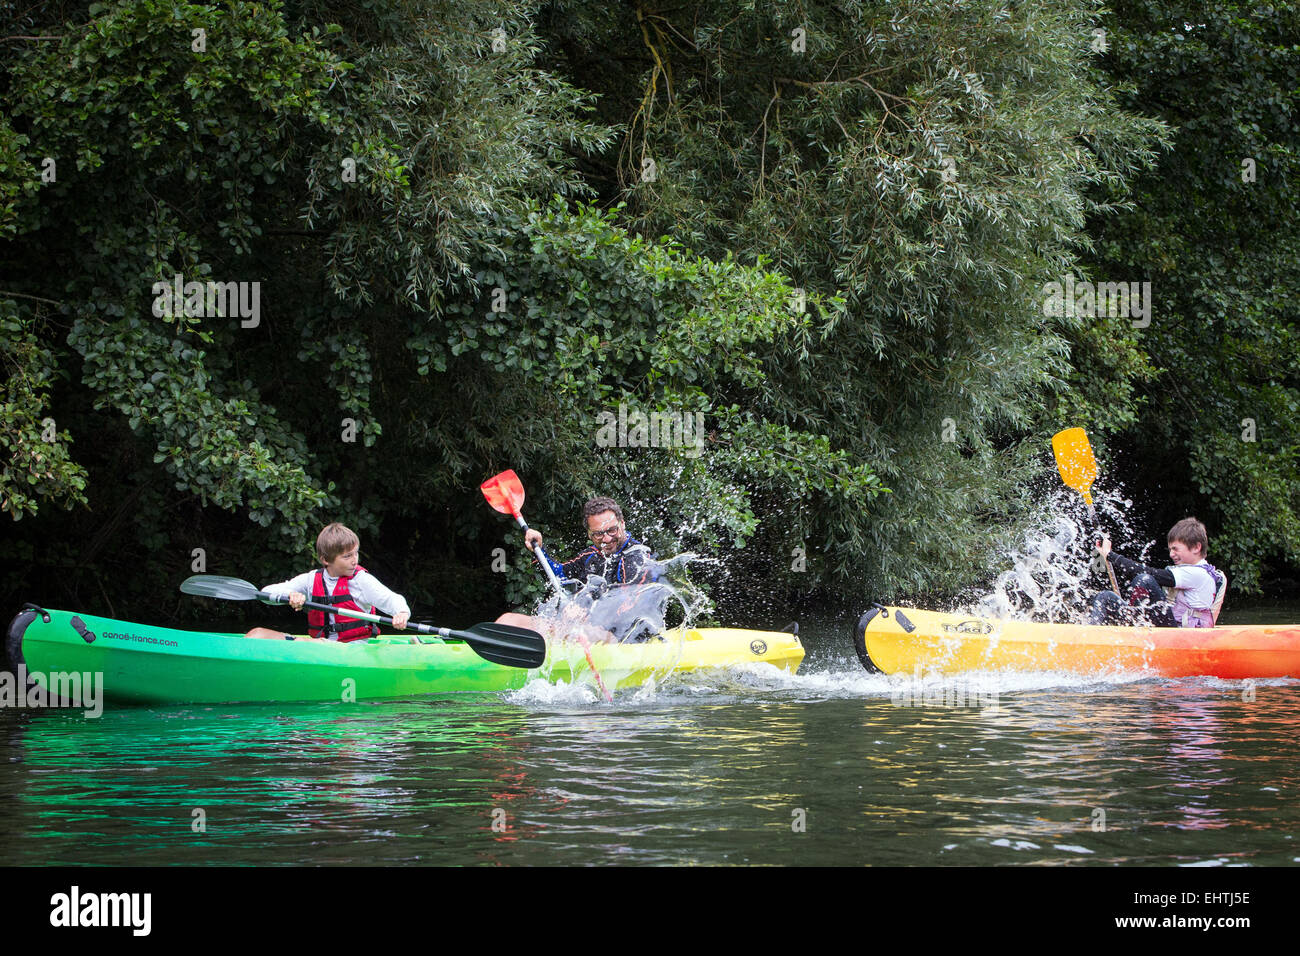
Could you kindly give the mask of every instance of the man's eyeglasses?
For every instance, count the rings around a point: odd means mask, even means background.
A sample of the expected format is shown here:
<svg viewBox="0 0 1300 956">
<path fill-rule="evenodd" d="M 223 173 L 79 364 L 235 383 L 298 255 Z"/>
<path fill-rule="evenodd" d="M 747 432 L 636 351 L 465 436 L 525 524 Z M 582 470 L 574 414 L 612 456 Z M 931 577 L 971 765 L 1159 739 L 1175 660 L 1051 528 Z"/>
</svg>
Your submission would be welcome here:
<svg viewBox="0 0 1300 956">
<path fill-rule="evenodd" d="M 589 531 L 588 536 L 593 541 L 604 538 L 613 538 L 618 536 L 619 532 L 619 526 L 617 523 L 604 529 Z"/>
</svg>

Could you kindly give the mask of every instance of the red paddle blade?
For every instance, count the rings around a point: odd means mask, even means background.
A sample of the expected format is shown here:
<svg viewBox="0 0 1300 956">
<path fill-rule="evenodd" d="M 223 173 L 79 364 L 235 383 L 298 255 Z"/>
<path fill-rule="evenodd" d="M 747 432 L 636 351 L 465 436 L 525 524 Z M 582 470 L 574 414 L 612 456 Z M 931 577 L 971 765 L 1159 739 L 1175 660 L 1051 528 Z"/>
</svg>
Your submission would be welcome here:
<svg viewBox="0 0 1300 956">
<path fill-rule="evenodd" d="M 520 480 L 513 470 L 507 470 L 488 479 L 479 486 L 490 507 L 502 513 L 518 516 L 525 500 L 525 491 Z"/>
</svg>

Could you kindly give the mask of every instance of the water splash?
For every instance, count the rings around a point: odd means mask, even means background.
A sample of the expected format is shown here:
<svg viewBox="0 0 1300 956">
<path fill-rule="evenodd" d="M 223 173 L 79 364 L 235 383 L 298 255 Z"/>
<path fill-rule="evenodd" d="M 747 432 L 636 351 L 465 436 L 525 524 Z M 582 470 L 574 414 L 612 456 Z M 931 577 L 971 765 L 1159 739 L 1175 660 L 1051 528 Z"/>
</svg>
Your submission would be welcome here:
<svg viewBox="0 0 1300 956">
<path fill-rule="evenodd" d="M 540 678 L 529 681 L 523 688 L 506 693 L 503 698 L 509 702 L 528 706 L 559 707 L 596 707 L 604 704 L 604 700 L 594 686 L 584 681 L 572 683 L 561 681 L 552 682 L 545 679 Z"/>
<path fill-rule="evenodd" d="M 682 658 L 687 634 L 710 606 L 707 595 L 685 577 L 685 568 L 699 559 L 694 553 L 686 552 L 664 560 L 648 559 L 647 566 L 658 580 L 646 584 L 618 586 L 597 575 L 590 575 L 585 583 L 568 582 L 565 594 L 554 594 L 540 604 L 533 615 L 549 641 L 581 643 L 584 638 L 592 643 L 606 642 L 637 643 L 648 641 L 669 642 L 669 652 L 645 681 L 652 696 L 657 681 L 670 675 Z M 579 663 L 575 676 L 580 684 L 597 683 L 596 674 L 582 675 L 583 668 L 591 669 L 591 657 L 585 655 L 587 664 Z"/>
<path fill-rule="evenodd" d="M 644 685 L 615 693 L 615 711 L 702 704 L 712 706 L 741 702 L 774 701 L 809 703 L 848 699 L 886 701 L 896 707 L 948 710 L 971 709 L 982 712 L 1015 702 L 1017 695 L 1059 691 L 1106 694 L 1121 686 L 1137 683 L 1173 683 L 1140 671 L 1111 673 L 1102 677 L 1055 671 L 1014 672 L 978 671 L 954 675 L 936 673 L 888 675 L 867 673 L 845 663 L 830 669 L 792 673 L 763 663 L 743 663 L 728 668 L 672 674 L 669 679 L 647 681 Z M 537 680 L 504 696 L 507 701 L 530 708 L 600 710 L 609 708 L 594 686 L 584 681 L 572 683 Z"/>
<path fill-rule="evenodd" d="M 1078 495 L 1068 489 L 1056 488 L 1034 524 L 1005 554 L 1010 567 L 997 575 L 990 588 L 975 588 L 963 594 L 955 612 L 1002 619 L 1060 623 L 1081 623 L 1086 620 L 1092 595 L 1110 586 L 1103 567 L 1095 558 L 1094 542 L 1104 533 L 1114 541 L 1125 541 L 1131 531 L 1127 517 L 1132 502 L 1111 491 L 1093 493 L 1097 512 L 1095 521 Z M 1142 550 L 1141 559 L 1152 549 L 1150 544 Z"/>
</svg>

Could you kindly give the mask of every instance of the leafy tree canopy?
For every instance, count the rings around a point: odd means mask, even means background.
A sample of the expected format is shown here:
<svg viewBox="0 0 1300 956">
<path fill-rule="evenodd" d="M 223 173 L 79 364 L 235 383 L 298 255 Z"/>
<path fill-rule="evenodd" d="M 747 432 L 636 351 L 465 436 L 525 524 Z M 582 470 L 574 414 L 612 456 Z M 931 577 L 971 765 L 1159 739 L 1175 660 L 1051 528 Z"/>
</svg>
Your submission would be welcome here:
<svg viewBox="0 0 1300 956">
<path fill-rule="evenodd" d="M 526 477 L 530 519 L 559 547 L 577 541 L 576 505 L 593 492 L 623 497 L 652 546 L 710 551 L 733 558 L 727 597 L 821 588 L 854 599 L 956 590 L 997 562 L 1000 545 L 1039 507 L 1032 481 L 1050 467 L 1045 436 L 1063 424 L 1085 424 L 1145 465 L 1186 471 L 1167 501 L 1211 505 L 1237 583 L 1253 585 L 1267 556 L 1296 560 L 1294 261 L 1296 52 L 1285 12 L 1220 3 L 1195 18 L 1171 3 L 1126 4 L 1111 14 L 1084 0 L 1015 4 L 708 2 L 692 5 L 373 0 L 200 4 L 126 1 L 3 9 L 0 85 L 11 108 L 0 122 L 0 318 L 6 374 L 0 507 L 20 522 L 14 598 L 33 588 L 71 603 L 108 600 L 109 567 L 130 564 L 139 583 L 111 590 L 134 602 L 199 566 L 270 580 L 305 562 L 317 527 L 340 518 L 361 532 L 368 566 L 423 604 L 523 601 L 542 589 L 512 530 L 480 501 L 476 484 L 506 466 Z M 1152 281 L 1153 324 L 1047 308 L 1048 288 L 1066 279 Z M 1212 95 L 1181 93 L 1180 76 L 1202 71 Z M 1257 441 L 1240 441 L 1244 419 L 1256 420 Z M 1241 181 L 1244 157 L 1256 159 L 1256 181 Z"/>
</svg>

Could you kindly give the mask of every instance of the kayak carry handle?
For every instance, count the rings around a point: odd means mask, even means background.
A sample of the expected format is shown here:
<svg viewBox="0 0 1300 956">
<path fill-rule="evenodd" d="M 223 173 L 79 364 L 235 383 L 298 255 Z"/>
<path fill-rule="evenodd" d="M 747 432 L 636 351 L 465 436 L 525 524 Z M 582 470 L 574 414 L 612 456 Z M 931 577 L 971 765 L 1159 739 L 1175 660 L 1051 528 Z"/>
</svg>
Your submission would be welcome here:
<svg viewBox="0 0 1300 956">
<path fill-rule="evenodd" d="M 885 606 L 875 602 L 870 602 L 870 607 L 877 610 L 865 612 L 859 623 L 859 627 L 864 629 L 876 613 L 880 613 L 883 618 L 889 618 L 890 614 L 889 609 Z M 916 626 L 899 609 L 895 609 L 893 613 L 898 624 L 905 632 L 910 633 L 916 630 Z"/>
<path fill-rule="evenodd" d="M 49 613 L 43 608 L 33 603 L 28 602 L 23 604 L 19 612 L 31 609 L 38 612 L 42 619 L 43 623 L 49 624 L 51 620 Z"/>
</svg>

